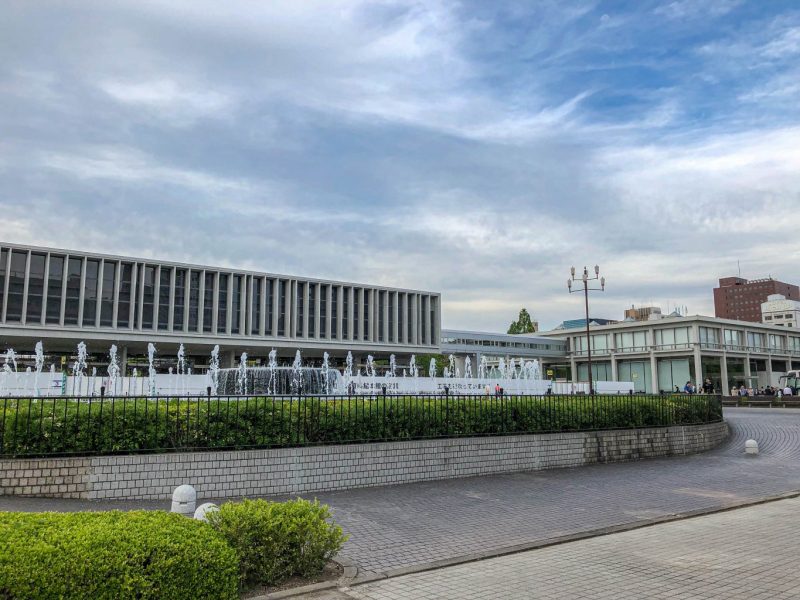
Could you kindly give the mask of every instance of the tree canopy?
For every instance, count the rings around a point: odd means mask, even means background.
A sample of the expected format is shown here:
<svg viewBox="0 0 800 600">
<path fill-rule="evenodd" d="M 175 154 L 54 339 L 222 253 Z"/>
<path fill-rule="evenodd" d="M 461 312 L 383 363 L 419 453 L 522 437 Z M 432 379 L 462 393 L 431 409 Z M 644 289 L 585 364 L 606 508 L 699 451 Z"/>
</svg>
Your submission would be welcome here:
<svg viewBox="0 0 800 600">
<path fill-rule="evenodd" d="M 526 308 L 522 308 L 519 313 L 519 316 L 517 320 L 512 322 L 509 327 L 508 332 L 510 334 L 532 333 L 536 331 L 536 328 L 529 313 Z"/>
</svg>

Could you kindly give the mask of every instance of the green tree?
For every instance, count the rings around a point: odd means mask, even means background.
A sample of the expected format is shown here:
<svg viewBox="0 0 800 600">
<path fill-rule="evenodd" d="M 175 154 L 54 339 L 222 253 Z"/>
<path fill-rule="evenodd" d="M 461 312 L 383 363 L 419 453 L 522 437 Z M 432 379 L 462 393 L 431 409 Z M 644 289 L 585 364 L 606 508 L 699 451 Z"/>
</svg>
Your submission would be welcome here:
<svg viewBox="0 0 800 600">
<path fill-rule="evenodd" d="M 518 319 L 510 324 L 509 328 L 507 333 L 512 334 L 532 333 L 536 331 L 536 327 L 533 322 L 531 317 L 526 308 L 521 308 Z"/>
</svg>

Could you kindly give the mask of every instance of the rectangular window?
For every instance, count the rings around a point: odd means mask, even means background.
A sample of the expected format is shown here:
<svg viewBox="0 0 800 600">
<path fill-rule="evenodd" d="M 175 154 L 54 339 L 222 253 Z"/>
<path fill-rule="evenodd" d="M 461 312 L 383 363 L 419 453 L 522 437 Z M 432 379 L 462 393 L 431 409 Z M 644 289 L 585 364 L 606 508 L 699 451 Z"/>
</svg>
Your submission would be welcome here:
<svg viewBox="0 0 800 600">
<path fill-rule="evenodd" d="M 414 339 L 413 335 L 414 327 L 413 310 L 412 306 L 414 302 L 414 295 L 410 296 L 406 295 L 407 299 L 408 317 L 407 329 L 407 333 L 408 343 L 412 343 Z"/>
<path fill-rule="evenodd" d="M 18 322 L 22 321 L 25 272 L 27 259 L 27 251 L 11 250 L 11 264 L 9 276 L 9 282 L 7 308 L 7 321 Z"/>
<path fill-rule="evenodd" d="M 183 327 L 185 308 L 186 293 L 187 271 L 184 269 L 176 269 L 175 278 L 175 285 L 173 309 L 173 331 L 182 331 Z"/>
<path fill-rule="evenodd" d="M 309 289 L 309 337 L 316 337 L 316 297 L 317 283 L 311 283 Z"/>
<path fill-rule="evenodd" d="M 65 325 L 77 325 L 79 314 L 81 287 L 82 258 L 70 258 L 68 262 L 67 281 L 65 312 Z"/>
<path fill-rule="evenodd" d="M 297 337 L 303 337 L 304 306 L 304 302 L 306 283 L 298 282 L 297 287 L 297 316 L 296 331 L 295 333 Z"/>
<path fill-rule="evenodd" d="M 737 330 L 725 329 L 724 334 L 725 344 L 728 346 L 733 346 L 737 347 L 742 345 L 742 332 Z"/>
<path fill-rule="evenodd" d="M 103 272 L 103 281 L 101 295 L 101 305 L 100 326 L 111 327 L 113 323 L 114 290 L 116 281 L 116 267 L 117 263 L 108 261 L 104 263 Z"/>
<path fill-rule="evenodd" d="M 133 288 L 133 265 L 129 263 L 123 263 L 121 267 L 121 273 L 119 297 L 118 304 L 117 327 L 130 327 L 130 315 L 131 299 Z"/>
<path fill-rule="evenodd" d="M 364 290 L 364 307 L 363 309 L 364 313 L 362 337 L 363 340 L 369 340 L 370 324 L 370 316 L 369 312 L 370 302 L 370 290 Z"/>
<path fill-rule="evenodd" d="M 327 303 L 328 295 L 329 285 L 320 285 L 320 296 L 319 300 L 320 304 L 320 326 L 319 337 L 323 339 L 327 337 L 328 301 Z"/>
<path fill-rule="evenodd" d="M 436 344 L 439 333 L 436 329 L 436 322 L 437 306 L 438 298 L 434 297 L 430 297 L 430 328 L 431 334 L 429 342 L 432 344 Z"/>
<path fill-rule="evenodd" d="M 388 342 L 396 342 L 394 334 L 395 320 L 395 308 L 397 296 L 396 293 L 388 292 Z"/>
<path fill-rule="evenodd" d="M 231 303 L 232 313 L 232 321 L 231 332 L 234 334 L 239 334 L 241 330 L 240 326 L 242 311 L 242 301 L 241 303 L 243 284 L 243 275 L 233 275 L 233 283 Z"/>
<path fill-rule="evenodd" d="M 712 347 L 716 347 L 719 343 L 719 332 L 717 329 L 704 327 L 699 327 L 699 338 L 700 343 L 708 345 Z"/>
<path fill-rule="evenodd" d="M 395 341 L 400 342 L 403 338 L 405 327 L 405 318 L 406 318 L 404 309 L 405 305 L 406 293 L 398 293 L 397 297 L 398 307 L 398 339 Z"/>
<path fill-rule="evenodd" d="M 170 294 L 171 290 L 171 273 L 172 269 L 169 267 L 161 267 L 159 281 L 159 297 L 158 330 L 167 330 L 169 326 Z"/>
<path fill-rule="evenodd" d="M 218 294 L 217 333 L 227 333 L 227 320 L 228 298 L 228 288 L 229 274 L 219 274 L 219 290 Z"/>
<path fill-rule="evenodd" d="M 51 255 L 50 259 L 48 277 L 48 293 L 46 313 L 46 322 L 49 324 L 59 324 L 61 311 L 62 297 L 62 289 L 64 273 L 64 257 Z"/>
<path fill-rule="evenodd" d="M 265 325 L 265 331 L 266 335 L 274 335 L 275 333 L 273 329 L 274 303 L 274 292 L 275 280 L 271 279 L 267 279 L 266 299 L 267 311 Z"/>
<path fill-rule="evenodd" d="M 331 339 L 338 339 L 338 295 L 340 287 L 338 286 L 332 286 L 331 307 Z"/>
<path fill-rule="evenodd" d="M 29 322 L 40 322 L 42 316 L 45 274 L 45 266 L 46 256 L 43 254 L 38 254 L 32 253 L 30 260 L 26 320 Z"/>
<path fill-rule="evenodd" d="M 377 307 L 378 315 L 378 341 L 383 343 L 384 339 L 384 327 L 385 323 L 384 314 L 384 309 L 386 305 L 386 292 L 381 290 L 382 291 L 378 291 L 378 303 Z"/>
<path fill-rule="evenodd" d="M 769 334 L 769 348 L 776 350 L 785 350 L 785 341 L 782 335 L 773 334 Z"/>
<path fill-rule="evenodd" d="M 189 303 L 188 326 L 189 331 L 196 332 L 198 327 L 199 319 L 200 282 L 201 274 L 199 271 L 190 271 L 189 282 Z"/>
<path fill-rule="evenodd" d="M 155 293 L 156 270 L 156 266 L 144 266 L 144 271 L 142 295 L 142 329 L 152 329 L 154 325 Z"/>
<path fill-rule="evenodd" d="M 284 280 L 279 280 L 278 288 L 279 296 L 278 329 L 277 336 L 286 336 L 286 286 L 287 282 Z"/>
<path fill-rule="evenodd" d="M 86 266 L 83 307 L 83 313 L 82 326 L 97 326 L 96 313 L 98 298 L 99 268 L 99 260 L 87 259 Z"/>
<path fill-rule="evenodd" d="M 252 313 L 251 334 L 258 335 L 260 334 L 261 304 L 262 279 L 258 278 L 254 278 L 252 282 L 253 293 L 252 296 L 253 308 Z"/>
<path fill-rule="evenodd" d="M 750 349 L 756 349 L 756 350 L 765 348 L 765 339 L 764 334 L 755 332 L 747 332 L 747 342 Z"/>
<path fill-rule="evenodd" d="M 213 273 L 205 273 L 204 289 L 203 326 L 203 332 L 209 333 L 212 332 L 213 324 L 213 307 L 215 276 Z"/>
<path fill-rule="evenodd" d="M 359 297 L 361 290 L 354 288 L 352 292 L 353 294 L 353 311 L 354 315 L 353 322 L 353 339 L 358 341 L 359 337 L 360 318 L 359 311 L 360 306 Z"/>
<path fill-rule="evenodd" d="M 344 288 L 343 294 L 342 319 L 342 339 L 347 339 L 349 336 L 349 329 L 350 331 L 349 323 L 350 319 L 349 317 L 350 295 L 352 292 L 352 288 Z"/>
</svg>

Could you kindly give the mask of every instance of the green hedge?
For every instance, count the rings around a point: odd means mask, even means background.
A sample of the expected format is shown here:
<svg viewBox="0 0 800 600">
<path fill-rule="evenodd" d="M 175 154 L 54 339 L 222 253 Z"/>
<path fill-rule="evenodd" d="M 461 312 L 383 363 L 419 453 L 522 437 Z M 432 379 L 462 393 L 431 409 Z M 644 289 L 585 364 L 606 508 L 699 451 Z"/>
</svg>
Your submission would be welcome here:
<svg viewBox="0 0 800 600">
<path fill-rule="evenodd" d="M 107 600 L 136 599 L 237 599 L 237 557 L 233 549 L 207 524 L 174 514 L 146 511 L 114 512 L 57 513 L 0 513 L 0 598 L 32 600 L 50 598 Z"/>
<path fill-rule="evenodd" d="M 273 585 L 293 576 L 309 577 L 320 573 L 326 564 L 341 548 L 347 538 L 340 527 L 331 522 L 329 508 L 325 505 L 301 499 L 284 502 L 270 502 L 263 500 L 247 500 L 222 504 L 220 510 L 208 514 L 209 522 L 236 551 L 238 556 L 241 582 L 243 588 L 259 585 Z"/>
<path fill-rule="evenodd" d="M 92 403 L 57 399 L 24 400 L 8 399 L 0 408 L 1 455 L 43 455 L 57 453 L 76 453 L 80 454 L 189 449 L 283 446 L 477 435 L 487 435 L 680 425 L 719 421 L 723 417 L 718 396 L 676 395 L 670 396 L 583 396 L 456 397 L 358 397 L 335 399 L 304 398 L 299 400 L 265 398 L 177 400 L 115 399 L 93 399 Z"/>
</svg>

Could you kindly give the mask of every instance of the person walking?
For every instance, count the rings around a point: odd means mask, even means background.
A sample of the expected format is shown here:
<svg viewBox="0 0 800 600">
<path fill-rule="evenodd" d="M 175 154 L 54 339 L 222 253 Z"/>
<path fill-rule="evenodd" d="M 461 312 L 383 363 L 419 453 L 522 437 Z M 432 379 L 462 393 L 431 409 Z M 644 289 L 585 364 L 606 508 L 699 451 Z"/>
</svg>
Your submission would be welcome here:
<svg viewBox="0 0 800 600">
<path fill-rule="evenodd" d="M 704 382 L 702 387 L 703 393 L 708 394 L 713 394 L 714 392 L 714 386 L 710 378 L 706 378 Z"/>
</svg>

